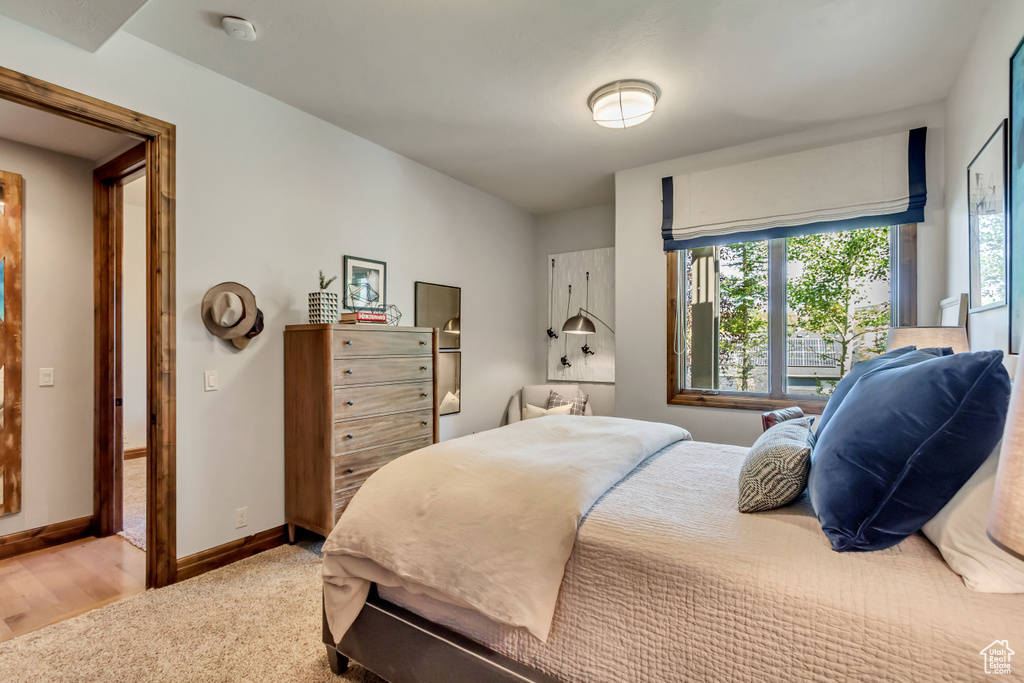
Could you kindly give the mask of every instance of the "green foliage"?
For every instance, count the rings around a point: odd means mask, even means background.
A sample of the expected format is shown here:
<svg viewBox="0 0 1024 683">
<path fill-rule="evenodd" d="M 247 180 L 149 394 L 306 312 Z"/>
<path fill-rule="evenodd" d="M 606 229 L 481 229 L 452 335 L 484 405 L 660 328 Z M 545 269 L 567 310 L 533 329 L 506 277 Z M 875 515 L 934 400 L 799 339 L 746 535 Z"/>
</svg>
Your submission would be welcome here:
<svg viewBox="0 0 1024 683">
<path fill-rule="evenodd" d="M 980 305 L 984 305 L 1005 300 L 1006 272 L 1005 249 L 1005 229 L 1002 212 L 994 214 L 982 214 L 978 216 L 980 274 L 981 290 L 981 298 Z"/>
<path fill-rule="evenodd" d="M 721 378 L 730 380 L 738 391 L 755 391 L 755 361 L 759 355 L 763 355 L 768 343 L 768 320 L 766 315 L 768 300 L 768 241 L 735 244 L 719 247 L 718 254 L 720 273 L 719 286 L 719 370 Z"/>
<path fill-rule="evenodd" d="M 326 290 L 337 278 L 337 276 L 333 276 L 329 279 L 325 279 L 325 276 L 322 270 L 319 273 L 320 290 Z"/>
<path fill-rule="evenodd" d="M 888 281 L 890 269 L 889 228 L 882 227 L 789 238 L 787 244 L 789 267 L 788 280 L 789 326 L 834 341 L 839 350 L 834 357 L 822 359 L 835 363 L 840 369 L 840 376 L 845 376 L 853 362 L 853 352 L 859 345 L 860 354 L 884 352 L 885 335 L 880 333 L 890 325 L 889 301 L 877 303 L 869 300 L 871 283 Z M 824 393 L 819 382 L 818 393 Z"/>
</svg>

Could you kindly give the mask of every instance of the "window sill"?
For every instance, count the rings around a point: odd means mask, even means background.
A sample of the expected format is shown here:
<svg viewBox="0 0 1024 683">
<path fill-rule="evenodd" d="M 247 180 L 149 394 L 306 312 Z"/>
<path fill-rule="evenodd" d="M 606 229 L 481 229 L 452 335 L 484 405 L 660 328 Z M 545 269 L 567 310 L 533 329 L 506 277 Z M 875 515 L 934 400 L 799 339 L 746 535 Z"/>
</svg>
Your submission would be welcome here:
<svg viewBox="0 0 1024 683">
<path fill-rule="evenodd" d="M 784 398 L 780 399 L 763 396 L 747 396 L 728 394 L 709 395 L 699 391 L 685 390 L 669 398 L 667 403 L 673 405 L 682 405 L 715 408 L 768 411 L 796 406 L 802 409 L 805 414 L 812 415 L 820 415 L 823 411 L 827 402 L 827 398 L 802 397 Z"/>
</svg>

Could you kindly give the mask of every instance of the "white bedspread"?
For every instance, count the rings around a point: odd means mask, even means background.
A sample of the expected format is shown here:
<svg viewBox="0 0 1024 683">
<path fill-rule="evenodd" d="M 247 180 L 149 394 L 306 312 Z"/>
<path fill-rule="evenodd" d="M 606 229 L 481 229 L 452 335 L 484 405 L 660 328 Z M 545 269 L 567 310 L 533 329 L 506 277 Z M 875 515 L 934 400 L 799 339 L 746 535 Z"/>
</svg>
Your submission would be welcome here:
<svg viewBox="0 0 1024 683">
<path fill-rule="evenodd" d="M 670 444 L 691 437 L 685 429 L 670 425 L 606 417 L 549 416 L 437 444 L 402 457 L 381 468 L 360 488 L 322 548 L 331 561 L 324 562 L 325 600 L 332 633 L 339 641 L 362 608 L 371 582 L 384 586 L 396 586 L 462 607 L 472 608 L 498 622 L 524 628 L 543 641 L 547 638 L 565 567 L 571 553 L 579 522 L 596 500 L 646 458 Z"/>
<path fill-rule="evenodd" d="M 914 535 L 891 549 L 868 553 L 833 553 L 805 496 L 789 507 L 757 514 L 737 512 L 738 476 L 746 449 L 686 440 L 650 458 L 597 502 L 580 526 L 573 556 L 568 562 L 548 642 L 542 643 L 522 630 L 500 625 L 475 613 L 391 588 L 380 588 L 381 596 L 567 683 L 633 682 L 804 681 L 986 681 L 981 650 L 994 641 L 1007 639 L 1017 653 L 1024 652 L 1024 595 L 978 594 L 966 588 L 923 535 Z M 1024 672 L 1024 654 L 1013 657 L 1013 674 Z"/>
</svg>

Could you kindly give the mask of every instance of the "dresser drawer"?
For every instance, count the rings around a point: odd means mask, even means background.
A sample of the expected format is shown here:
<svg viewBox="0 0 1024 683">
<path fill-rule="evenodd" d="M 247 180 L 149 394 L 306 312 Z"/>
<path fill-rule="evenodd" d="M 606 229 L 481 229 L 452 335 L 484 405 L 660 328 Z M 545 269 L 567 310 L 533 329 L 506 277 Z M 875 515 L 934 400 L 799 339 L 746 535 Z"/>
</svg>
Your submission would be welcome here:
<svg viewBox="0 0 1024 683">
<path fill-rule="evenodd" d="M 428 332 L 409 332 L 377 331 L 360 329 L 333 332 L 333 355 L 335 359 L 357 356 L 414 355 L 432 356 L 432 335 Z"/>
<path fill-rule="evenodd" d="M 377 417 L 362 418 L 335 422 L 334 433 L 335 455 L 419 437 L 433 436 L 433 408 Z"/>
<path fill-rule="evenodd" d="M 335 387 L 371 383 L 425 380 L 432 383 L 433 371 L 433 360 L 429 355 L 419 357 L 363 358 L 341 359 L 334 362 L 333 383 Z"/>
<path fill-rule="evenodd" d="M 433 444 L 433 436 L 428 436 L 387 446 L 371 449 L 333 458 L 334 466 L 334 488 L 333 492 L 334 524 L 336 522 L 360 486 L 376 471 L 393 460 L 403 455 Z"/>
<path fill-rule="evenodd" d="M 431 381 L 414 383 L 373 386 L 343 387 L 334 389 L 334 419 L 343 419 L 430 408 L 433 404 L 433 387 Z"/>
<path fill-rule="evenodd" d="M 429 446 L 433 443 L 432 437 L 423 437 L 386 446 L 369 449 L 333 458 L 334 466 L 334 493 L 342 493 L 353 487 L 357 488 L 372 474 L 383 466 L 395 459 L 410 452 Z"/>
</svg>

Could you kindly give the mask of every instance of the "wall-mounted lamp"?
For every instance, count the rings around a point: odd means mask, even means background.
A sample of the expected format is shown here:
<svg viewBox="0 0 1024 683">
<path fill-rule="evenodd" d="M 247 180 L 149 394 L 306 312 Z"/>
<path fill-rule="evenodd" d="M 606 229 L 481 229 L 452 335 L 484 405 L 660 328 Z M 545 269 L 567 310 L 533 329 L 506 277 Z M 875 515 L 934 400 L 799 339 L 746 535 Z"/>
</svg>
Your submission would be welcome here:
<svg viewBox="0 0 1024 683">
<path fill-rule="evenodd" d="M 606 323 L 597 316 L 582 306 L 578 311 L 578 314 L 567 319 L 562 328 L 562 332 L 566 334 L 586 335 L 596 333 L 596 328 L 590 317 L 592 317 L 606 327 L 614 334 L 614 330 Z M 586 305 L 589 306 L 589 270 L 586 274 L 587 289 L 586 294 Z M 589 353 L 591 354 L 586 346 L 583 349 L 585 354 Z"/>
</svg>

